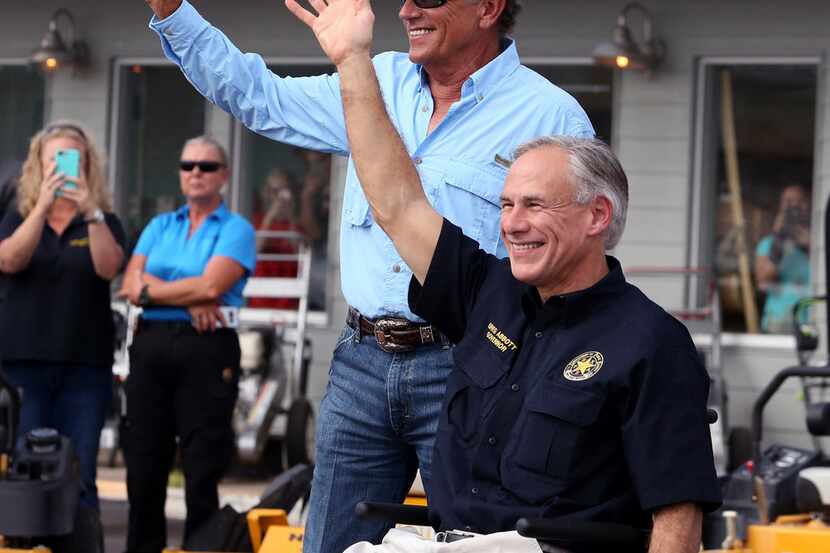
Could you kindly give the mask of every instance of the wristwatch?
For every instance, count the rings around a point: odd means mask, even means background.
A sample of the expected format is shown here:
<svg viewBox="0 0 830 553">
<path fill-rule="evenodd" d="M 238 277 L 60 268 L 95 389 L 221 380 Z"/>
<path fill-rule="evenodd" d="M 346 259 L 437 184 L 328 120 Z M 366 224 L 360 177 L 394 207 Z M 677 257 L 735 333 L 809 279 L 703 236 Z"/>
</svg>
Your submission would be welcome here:
<svg viewBox="0 0 830 553">
<path fill-rule="evenodd" d="M 92 214 L 92 215 L 84 219 L 84 222 L 90 224 L 99 224 L 105 222 L 105 217 L 103 211 L 98 207 Z"/>
<path fill-rule="evenodd" d="M 151 304 L 151 299 L 149 293 L 149 284 L 144 284 L 139 294 L 138 299 L 137 305 L 140 307 L 145 307 Z"/>
</svg>

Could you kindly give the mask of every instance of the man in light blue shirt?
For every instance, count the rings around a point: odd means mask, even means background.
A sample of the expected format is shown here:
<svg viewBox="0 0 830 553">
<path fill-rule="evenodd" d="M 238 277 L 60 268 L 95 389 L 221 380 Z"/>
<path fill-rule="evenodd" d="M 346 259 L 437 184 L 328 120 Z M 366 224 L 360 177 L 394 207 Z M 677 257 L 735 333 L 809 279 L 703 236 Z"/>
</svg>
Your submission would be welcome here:
<svg viewBox="0 0 830 553">
<path fill-rule="evenodd" d="M 453 364 L 449 341 L 410 312 L 406 299 L 411 273 L 379 226 L 375 224 L 350 160 L 346 181 L 340 233 L 342 288 L 351 313 L 335 348 L 328 388 L 320 408 L 315 473 L 304 545 L 306 552 L 340 552 L 355 541 L 379 539 L 387 529 L 383 523 L 357 522 L 351 513 L 358 500 L 401 501 L 419 468 L 429 493 L 432 448 L 446 378 Z M 515 43 L 508 37 L 520 8 L 518 0 L 404 0 L 399 15 L 409 40 L 410 53 L 382 53 L 373 60 L 389 113 L 414 161 L 432 206 L 487 250 L 505 256 L 507 251 L 499 239 L 499 200 L 511 153 L 521 143 L 541 135 L 593 136 L 593 129 L 584 111 L 571 96 L 520 64 Z M 178 64 L 196 89 L 253 131 L 281 142 L 346 156 L 350 154 L 337 75 L 285 79 L 271 73 L 260 55 L 242 53 L 217 29 L 204 20 L 189 3 L 181 0 L 147 0 L 156 15 L 150 25 L 160 36 L 165 55 Z"/>
</svg>

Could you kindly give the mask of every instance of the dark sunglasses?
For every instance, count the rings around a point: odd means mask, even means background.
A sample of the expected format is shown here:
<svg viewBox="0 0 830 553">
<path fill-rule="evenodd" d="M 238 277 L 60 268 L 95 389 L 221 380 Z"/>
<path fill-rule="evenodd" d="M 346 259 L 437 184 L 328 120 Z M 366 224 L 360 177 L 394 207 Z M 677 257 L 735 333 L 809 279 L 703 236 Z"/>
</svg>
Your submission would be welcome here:
<svg viewBox="0 0 830 553">
<path fill-rule="evenodd" d="M 197 166 L 202 173 L 213 173 L 224 167 L 224 164 L 219 162 L 205 161 L 180 161 L 179 166 L 182 171 L 186 172 L 190 172 L 194 170 Z"/>
<path fill-rule="evenodd" d="M 448 0 L 413 0 L 413 2 L 418 8 L 425 9 L 430 9 L 439 7 L 447 3 Z M 403 5 L 406 0 L 402 0 L 401 5 Z"/>
</svg>

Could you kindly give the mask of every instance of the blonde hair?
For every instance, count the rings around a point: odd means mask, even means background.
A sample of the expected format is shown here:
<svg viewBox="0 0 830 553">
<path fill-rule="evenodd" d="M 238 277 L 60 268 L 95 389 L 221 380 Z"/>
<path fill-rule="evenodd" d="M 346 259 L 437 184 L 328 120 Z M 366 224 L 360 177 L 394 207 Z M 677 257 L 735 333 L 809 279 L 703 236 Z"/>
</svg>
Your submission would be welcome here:
<svg viewBox="0 0 830 553">
<path fill-rule="evenodd" d="M 40 193 L 40 186 L 44 179 L 44 174 L 41 162 L 41 154 L 45 143 L 55 138 L 69 138 L 74 139 L 85 145 L 86 154 L 82 162 L 82 169 L 91 195 L 95 202 L 104 212 L 112 212 L 110 193 L 105 181 L 103 165 L 103 158 L 87 131 L 77 124 L 66 121 L 58 121 L 46 127 L 33 136 L 30 142 L 28 154 L 23 166 L 17 189 L 18 205 L 18 210 L 24 218 L 30 213 L 36 204 Z"/>
</svg>

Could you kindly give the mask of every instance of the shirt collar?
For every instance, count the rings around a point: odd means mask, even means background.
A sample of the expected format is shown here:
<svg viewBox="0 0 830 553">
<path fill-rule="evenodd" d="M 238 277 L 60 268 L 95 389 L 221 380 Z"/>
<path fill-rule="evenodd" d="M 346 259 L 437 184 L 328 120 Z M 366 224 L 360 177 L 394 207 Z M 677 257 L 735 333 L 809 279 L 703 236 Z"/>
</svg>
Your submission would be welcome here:
<svg viewBox="0 0 830 553">
<path fill-rule="evenodd" d="M 212 211 L 208 216 L 209 219 L 220 220 L 224 220 L 228 216 L 229 212 L 223 200 L 217 208 Z M 177 219 L 185 219 L 189 217 L 189 204 L 184 204 L 174 212 Z"/>
<path fill-rule="evenodd" d="M 539 319 L 544 325 L 559 320 L 570 320 L 581 317 L 590 312 L 591 308 L 603 296 L 611 294 L 617 294 L 624 288 L 626 281 L 619 261 L 611 256 L 605 256 L 610 271 L 602 279 L 590 287 L 585 289 L 561 295 L 553 296 L 543 303 L 536 287 L 529 285 L 524 285 L 522 297 L 522 307 L 525 314 L 530 320 Z"/>
<path fill-rule="evenodd" d="M 498 56 L 470 76 L 462 89 L 462 97 L 472 92 L 479 101 L 484 99 L 493 90 L 508 76 L 518 69 L 520 62 L 515 41 L 505 36 L 501 45 L 502 51 Z M 423 87 L 428 87 L 429 81 L 428 75 L 422 65 L 415 65 L 420 80 L 419 92 Z"/>
</svg>

